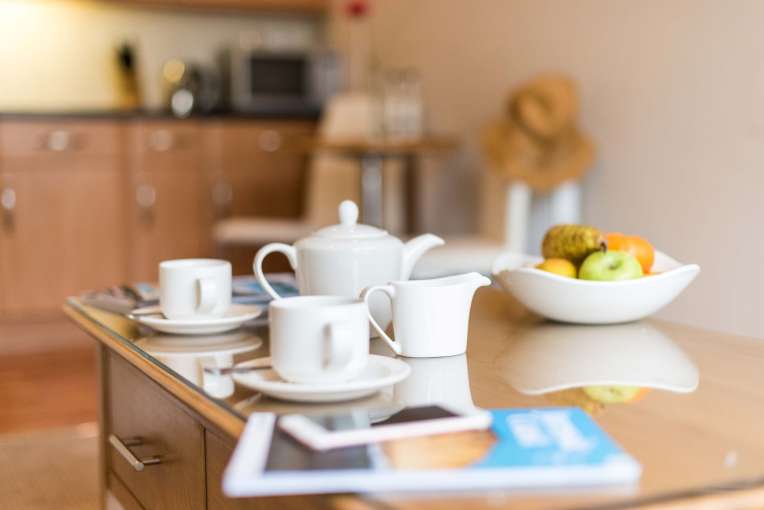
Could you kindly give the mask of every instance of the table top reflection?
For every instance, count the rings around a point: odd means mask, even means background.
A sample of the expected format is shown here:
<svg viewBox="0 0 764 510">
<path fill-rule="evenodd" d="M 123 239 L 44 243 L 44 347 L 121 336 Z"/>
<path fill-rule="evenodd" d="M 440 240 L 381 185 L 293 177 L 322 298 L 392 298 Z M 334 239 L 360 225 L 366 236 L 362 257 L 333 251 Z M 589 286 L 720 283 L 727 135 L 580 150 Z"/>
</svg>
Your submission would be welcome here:
<svg viewBox="0 0 764 510">
<path fill-rule="evenodd" d="M 611 326 L 576 326 L 546 322 L 531 314 L 510 297 L 493 288 L 479 289 L 473 304 L 467 355 L 425 359 L 401 358 L 413 368 L 409 378 L 370 397 L 336 404 L 302 404 L 273 400 L 234 383 L 231 375 L 221 375 L 204 367 L 221 368 L 268 355 L 267 328 L 263 322 L 229 334 L 191 337 L 158 335 L 120 316 L 85 306 L 71 299 L 68 312 L 79 322 L 87 321 L 103 333 L 90 329 L 98 338 L 105 334 L 141 356 L 149 364 L 205 396 L 224 415 L 243 423 L 249 414 L 260 411 L 322 413 L 346 409 L 393 410 L 406 406 L 441 402 L 461 407 L 472 405 L 487 408 L 575 405 L 587 410 L 607 433 L 644 466 L 640 485 L 625 491 L 544 494 L 545 504 L 538 503 L 538 495 L 511 495 L 513 502 L 529 508 L 591 504 L 669 498 L 674 495 L 764 484 L 764 375 L 764 341 L 711 332 L 654 320 Z M 479 496 L 467 494 L 457 498 L 437 496 L 425 498 L 392 497 L 397 508 L 461 507 Z M 380 340 L 371 341 L 373 354 L 393 356 Z M 495 498 L 510 497 L 497 491 Z"/>
</svg>

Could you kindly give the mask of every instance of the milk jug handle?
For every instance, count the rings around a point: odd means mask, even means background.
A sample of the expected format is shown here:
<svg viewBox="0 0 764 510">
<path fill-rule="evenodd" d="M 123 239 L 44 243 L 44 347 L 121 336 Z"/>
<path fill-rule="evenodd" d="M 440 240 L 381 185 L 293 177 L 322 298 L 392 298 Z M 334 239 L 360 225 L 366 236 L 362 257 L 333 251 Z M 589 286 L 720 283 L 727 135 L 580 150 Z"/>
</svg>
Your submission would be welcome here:
<svg viewBox="0 0 764 510">
<path fill-rule="evenodd" d="M 368 310 L 368 301 L 371 294 L 376 291 L 384 292 L 389 298 L 392 306 L 395 296 L 395 290 L 393 286 L 389 285 L 378 285 L 374 286 L 368 287 L 362 291 L 360 297 L 367 305 L 367 313 L 371 325 L 390 348 L 397 355 L 401 355 L 401 348 L 400 344 L 389 337 L 376 321 Z"/>
<path fill-rule="evenodd" d="M 282 243 L 271 243 L 261 248 L 257 253 L 253 262 L 253 267 L 254 273 L 258 282 L 269 295 L 275 300 L 281 299 L 281 296 L 279 296 L 268 282 L 262 268 L 263 262 L 266 256 L 274 252 L 279 252 L 284 254 L 288 260 L 292 269 L 297 270 L 297 257 L 295 247 Z"/>
</svg>

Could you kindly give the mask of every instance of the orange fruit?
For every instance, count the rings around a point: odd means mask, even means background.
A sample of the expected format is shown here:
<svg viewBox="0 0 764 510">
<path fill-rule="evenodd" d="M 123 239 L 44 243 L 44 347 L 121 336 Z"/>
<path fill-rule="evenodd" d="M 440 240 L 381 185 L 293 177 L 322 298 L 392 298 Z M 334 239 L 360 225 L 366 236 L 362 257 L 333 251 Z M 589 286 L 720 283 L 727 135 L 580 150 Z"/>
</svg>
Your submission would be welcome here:
<svg viewBox="0 0 764 510">
<path fill-rule="evenodd" d="M 642 238 L 637 236 L 629 236 L 616 232 L 606 234 L 607 245 L 609 250 L 614 250 L 627 252 L 636 257 L 642 267 L 645 274 L 649 274 L 654 261 L 654 248 L 649 242 Z"/>
</svg>

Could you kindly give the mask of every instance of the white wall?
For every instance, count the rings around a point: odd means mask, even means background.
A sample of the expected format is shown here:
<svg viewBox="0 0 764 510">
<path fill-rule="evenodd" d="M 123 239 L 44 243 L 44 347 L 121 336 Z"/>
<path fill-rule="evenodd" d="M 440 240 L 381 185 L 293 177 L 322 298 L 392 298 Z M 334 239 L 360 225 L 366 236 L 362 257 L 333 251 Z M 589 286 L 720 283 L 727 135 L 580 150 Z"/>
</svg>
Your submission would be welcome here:
<svg viewBox="0 0 764 510">
<path fill-rule="evenodd" d="M 140 76 L 147 108 L 163 107 L 161 69 L 164 60 L 176 57 L 209 64 L 221 48 L 237 44 L 240 38 L 247 39 L 259 38 L 273 45 L 288 44 L 297 47 L 307 47 L 322 41 L 322 24 L 314 18 L 294 16 L 268 16 L 252 14 L 220 14 L 201 11 L 187 12 L 175 9 L 149 9 L 110 4 L 106 2 L 61 0 L 51 1 L 29 0 L 0 0 L 0 111 L 36 110 L 45 111 L 113 108 L 117 102 L 117 83 L 114 68 L 114 54 L 116 46 L 125 40 L 131 41 L 137 49 Z"/>
<path fill-rule="evenodd" d="M 375 48 L 382 66 L 416 66 L 422 73 L 432 127 L 462 135 L 467 143 L 462 155 L 450 161 L 444 178 L 427 185 L 450 198 L 430 205 L 435 227 L 448 230 L 452 225 L 469 225 L 465 218 L 476 213 L 487 230 L 500 214 L 495 193 L 480 194 L 462 183 L 477 180 L 482 168 L 476 143 L 478 129 L 498 112 L 509 88 L 543 70 L 564 70 L 578 80 L 582 98 L 581 123 L 596 141 L 599 150 L 597 166 L 585 182 L 586 220 L 602 228 L 641 234 L 678 259 L 700 263 L 704 272 L 686 293 L 661 316 L 710 328 L 764 337 L 764 76 L 764 1 L 674 0 L 662 1 L 588 0 L 379 0 L 372 5 Z M 336 0 L 332 34 L 339 44 L 344 43 L 345 21 Z"/>
</svg>

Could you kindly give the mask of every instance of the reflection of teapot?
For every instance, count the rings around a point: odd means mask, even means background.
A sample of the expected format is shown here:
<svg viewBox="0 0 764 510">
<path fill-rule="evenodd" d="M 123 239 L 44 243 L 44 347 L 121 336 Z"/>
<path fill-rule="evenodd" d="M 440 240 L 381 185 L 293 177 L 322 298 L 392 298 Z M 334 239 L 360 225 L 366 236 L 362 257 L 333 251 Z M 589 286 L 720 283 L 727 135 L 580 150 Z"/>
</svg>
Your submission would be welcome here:
<svg viewBox="0 0 764 510">
<path fill-rule="evenodd" d="M 253 264 L 254 273 L 262 287 L 275 299 L 281 298 L 268 283 L 262 269 L 263 259 L 272 252 L 280 252 L 287 256 L 291 267 L 295 270 L 300 295 L 337 295 L 357 297 L 365 287 L 381 284 L 396 280 L 408 280 L 415 263 L 429 249 L 444 243 L 443 239 L 431 234 L 421 235 L 405 243 L 383 230 L 371 226 L 358 224 L 358 207 L 351 201 L 343 201 L 339 207 L 340 224 L 326 227 L 299 241 L 293 246 L 281 243 L 270 243 L 258 251 Z M 390 322 L 390 307 L 381 295 L 369 304 L 373 315 L 383 329 Z"/>
<path fill-rule="evenodd" d="M 681 349 L 662 332 L 650 324 L 637 322 L 629 324 L 608 326 L 580 326 L 543 323 L 518 331 L 508 350 L 499 361 L 502 373 L 512 387 L 521 393 L 534 395 L 581 387 L 612 386 L 624 386 L 653 388 L 682 393 L 692 392 L 697 388 L 699 377 L 697 368 Z"/>
</svg>

